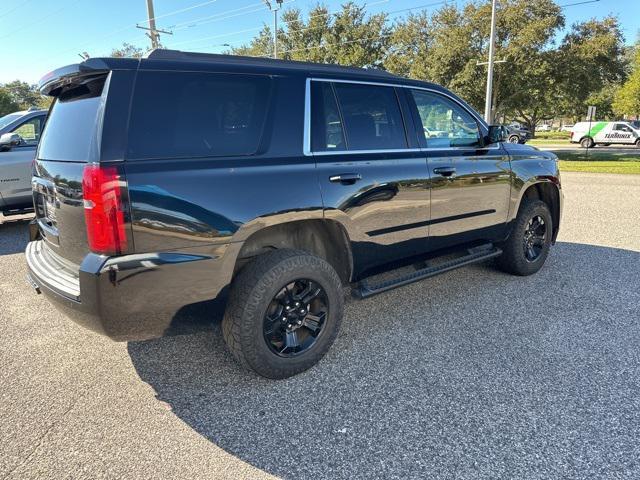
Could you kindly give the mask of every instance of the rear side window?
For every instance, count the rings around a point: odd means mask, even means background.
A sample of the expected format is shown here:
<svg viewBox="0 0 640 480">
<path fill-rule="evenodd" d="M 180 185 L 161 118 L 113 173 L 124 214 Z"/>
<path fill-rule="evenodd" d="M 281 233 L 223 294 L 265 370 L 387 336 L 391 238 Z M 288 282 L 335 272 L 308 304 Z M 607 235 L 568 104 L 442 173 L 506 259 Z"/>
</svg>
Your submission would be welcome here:
<svg viewBox="0 0 640 480">
<path fill-rule="evenodd" d="M 257 151 L 265 121 L 270 85 L 270 77 L 221 74 L 182 72 L 139 72 L 132 104 L 128 144 L 128 159 L 251 155 Z"/>
<path fill-rule="evenodd" d="M 333 90 L 332 85 L 327 82 L 312 82 L 312 96 L 313 102 L 312 109 L 313 113 L 312 124 L 313 137 L 312 140 L 312 150 L 317 152 L 324 151 L 337 151 L 346 150 L 346 146 L 342 122 Z"/>
<path fill-rule="evenodd" d="M 400 149 L 407 148 L 406 138 L 403 121 L 394 87 L 389 87 L 363 84 L 335 83 L 334 87 L 345 126 L 348 150 L 371 150 Z"/>
<path fill-rule="evenodd" d="M 103 101 L 104 99 L 102 95 L 106 77 L 102 77 L 79 85 L 73 85 L 62 91 L 55 100 L 50 112 L 49 117 L 41 137 L 38 156 L 40 159 L 47 160 L 81 162 L 86 162 L 97 158 L 97 136 L 98 124 L 101 118 Z"/>
</svg>

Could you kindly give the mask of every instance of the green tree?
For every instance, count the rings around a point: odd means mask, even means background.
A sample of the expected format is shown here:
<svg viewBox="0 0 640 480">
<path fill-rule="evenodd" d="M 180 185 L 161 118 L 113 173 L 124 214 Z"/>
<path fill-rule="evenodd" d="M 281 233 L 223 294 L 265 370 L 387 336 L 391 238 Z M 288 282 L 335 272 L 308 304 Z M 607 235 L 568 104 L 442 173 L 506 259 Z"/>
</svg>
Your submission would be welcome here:
<svg viewBox="0 0 640 480">
<path fill-rule="evenodd" d="M 278 58 L 306 61 L 329 63 L 365 67 L 382 67 L 391 30 L 387 23 L 387 18 L 385 14 L 366 15 L 366 7 L 348 1 L 338 13 L 331 13 L 324 5 L 318 5 L 310 10 L 305 21 L 299 9 L 285 11 L 282 18 L 283 27 L 278 30 Z M 247 45 L 231 49 L 231 53 L 238 55 L 263 56 L 272 56 L 273 51 L 272 31 L 266 24 L 256 37 Z"/>
<path fill-rule="evenodd" d="M 122 58 L 123 57 L 140 58 L 145 54 L 145 50 L 143 48 L 124 42 L 120 48 L 114 48 L 111 52 L 110 56 Z"/>
<path fill-rule="evenodd" d="M 491 4 L 484 3 L 469 3 L 461 7 L 455 4 L 446 5 L 430 16 L 425 13 L 410 16 L 404 21 L 397 22 L 391 40 L 385 67 L 392 72 L 444 85 L 460 95 L 478 110 L 483 111 L 486 86 L 486 66 L 479 66 L 488 56 Z M 552 42 L 556 33 L 564 24 L 564 19 L 558 6 L 551 0 L 502 0 L 497 17 L 496 58 L 505 62 L 496 65 L 494 72 L 493 102 L 494 114 L 507 114 L 520 117 L 524 122 L 534 125 L 540 120 L 554 114 L 555 103 L 548 81 L 554 73 L 554 60 L 551 50 Z"/>
<path fill-rule="evenodd" d="M 26 82 L 17 80 L 4 84 L 3 87 L 10 95 L 13 101 L 22 109 L 26 109 L 38 106 L 41 98 L 36 85 L 31 85 Z"/>
<path fill-rule="evenodd" d="M 15 102 L 11 94 L 5 88 L 0 86 L 0 117 L 16 111 L 20 110 L 20 106 Z"/>
<path fill-rule="evenodd" d="M 635 57 L 632 63 L 631 72 L 626 82 L 615 92 L 612 104 L 614 112 L 620 115 L 634 116 L 640 119 L 640 45 L 635 48 Z"/>
<path fill-rule="evenodd" d="M 626 66 L 624 41 L 618 20 L 614 17 L 609 16 L 601 20 L 592 19 L 585 22 L 574 24 L 563 40 L 558 50 L 558 65 L 562 66 L 558 74 L 561 84 L 561 110 L 567 115 L 577 120 L 585 115 L 589 104 L 596 104 L 599 117 L 603 118 L 612 112 L 611 104 L 614 92 L 619 84 L 623 82 L 626 76 Z"/>
</svg>

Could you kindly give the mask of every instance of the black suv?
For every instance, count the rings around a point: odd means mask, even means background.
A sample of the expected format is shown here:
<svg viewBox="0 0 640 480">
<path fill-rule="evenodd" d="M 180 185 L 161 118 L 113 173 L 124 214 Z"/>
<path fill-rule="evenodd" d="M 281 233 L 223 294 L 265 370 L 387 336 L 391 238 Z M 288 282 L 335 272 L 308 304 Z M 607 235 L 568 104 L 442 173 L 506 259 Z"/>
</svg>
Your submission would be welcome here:
<svg viewBox="0 0 640 480">
<path fill-rule="evenodd" d="M 355 296 L 365 297 L 468 264 L 496 257 L 500 268 L 522 276 L 540 270 L 558 233 L 562 199 L 555 155 L 526 146 L 504 143 L 504 127 L 489 127 L 469 105 L 442 87 L 377 71 L 315 64 L 159 50 L 142 59 L 95 58 L 51 72 L 41 80 L 41 93 L 55 97 L 34 164 L 33 197 L 36 215 L 26 253 L 31 284 L 82 325 L 117 340 L 144 339 L 164 334 L 182 307 L 219 297 L 227 301 L 222 330 L 229 348 L 242 365 L 268 378 L 283 378 L 310 368 L 324 355 L 336 337 L 343 313 L 343 286 L 350 286 Z"/>
</svg>

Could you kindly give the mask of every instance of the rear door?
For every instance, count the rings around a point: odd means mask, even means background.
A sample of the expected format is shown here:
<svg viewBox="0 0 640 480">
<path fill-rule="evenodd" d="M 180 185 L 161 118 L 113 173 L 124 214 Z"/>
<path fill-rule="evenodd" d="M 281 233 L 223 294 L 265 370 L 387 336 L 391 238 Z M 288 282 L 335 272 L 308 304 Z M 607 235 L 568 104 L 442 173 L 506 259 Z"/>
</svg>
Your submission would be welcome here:
<svg viewBox="0 0 640 480">
<path fill-rule="evenodd" d="M 89 163 L 98 163 L 100 159 L 100 137 L 105 123 L 104 115 L 111 76 L 105 74 L 88 78 L 79 77 L 58 92 L 51 110 L 41 139 L 32 179 L 33 197 L 39 229 L 49 249 L 78 266 L 89 251 L 87 239 L 83 201 L 82 184 L 84 167 Z"/>
<path fill-rule="evenodd" d="M 416 121 L 422 124 L 423 151 L 426 153 L 431 185 L 431 211 L 429 249 L 437 249 L 477 240 L 493 240 L 501 237 L 505 229 L 509 205 L 510 187 L 510 164 L 508 155 L 500 144 L 483 145 L 484 134 L 478 121 L 469 110 L 453 98 L 437 91 L 422 89 L 410 89 L 415 104 L 417 115 Z"/>
<path fill-rule="evenodd" d="M 325 210 L 325 217 L 339 221 L 346 227 L 351 240 L 357 274 L 370 267 L 424 252 L 427 245 L 429 213 L 429 176 L 424 156 L 419 150 L 416 137 L 407 133 L 414 131 L 403 91 L 393 86 L 361 82 L 318 80 L 309 80 L 311 120 L 308 149 L 315 159 Z"/>
</svg>

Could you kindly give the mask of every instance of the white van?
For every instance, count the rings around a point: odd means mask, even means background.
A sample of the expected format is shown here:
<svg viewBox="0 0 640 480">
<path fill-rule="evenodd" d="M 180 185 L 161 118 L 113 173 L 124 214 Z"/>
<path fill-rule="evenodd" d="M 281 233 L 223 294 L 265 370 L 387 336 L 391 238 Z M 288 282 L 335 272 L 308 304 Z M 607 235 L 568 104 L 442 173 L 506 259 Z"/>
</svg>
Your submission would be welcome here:
<svg viewBox="0 0 640 480">
<path fill-rule="evenodd" d="M 634 144 L 640 148 L 640 130 L 635 129 L 629 122 L 578 122 L 573 127 L 571 133 L 571 143 L 578 143 L 585 148 L 590 148 L 596 145 L 625 144 Z"/>
</svg>

